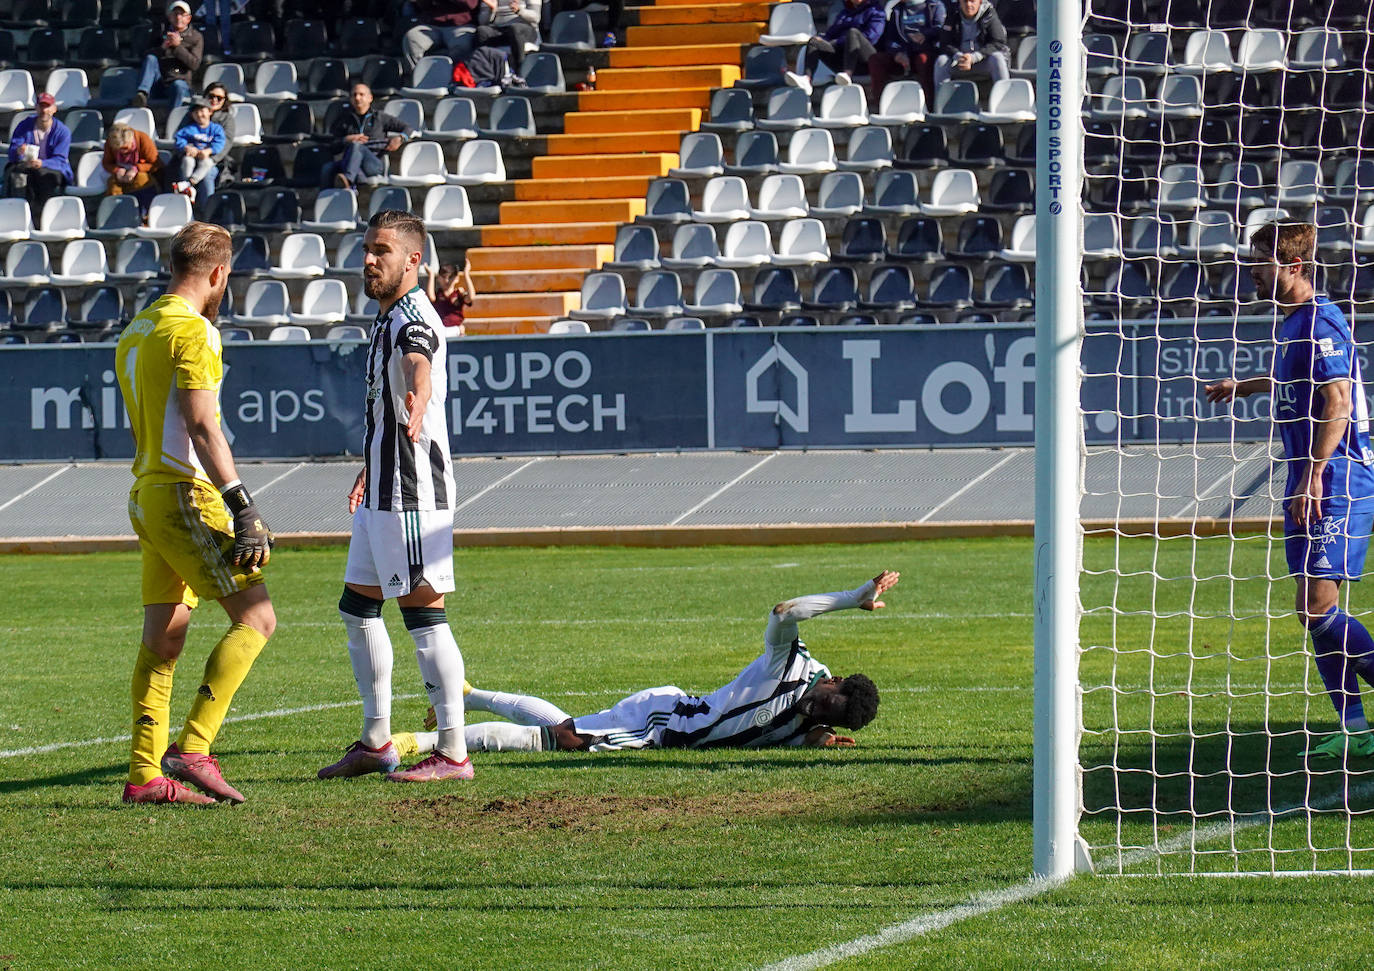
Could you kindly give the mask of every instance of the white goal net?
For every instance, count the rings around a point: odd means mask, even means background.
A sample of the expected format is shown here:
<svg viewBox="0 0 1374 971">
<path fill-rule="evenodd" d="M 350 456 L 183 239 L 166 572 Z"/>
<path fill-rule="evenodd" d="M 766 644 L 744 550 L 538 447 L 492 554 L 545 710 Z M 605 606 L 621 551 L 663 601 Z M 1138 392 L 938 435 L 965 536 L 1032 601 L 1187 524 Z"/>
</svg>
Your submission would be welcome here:
<svg viewBox="0 0 1374 971">
<path fill-rule="evenodd" d="M 1305 755 L 1341 725 L 1294 607 L 1295 581 L 1285 561 L 1282 508 L 1287 474 L 1267 394 L 1209 405 L 1202 390 L 1209 383 L 1270 374 L 1280 313 L 1255 294 L 1248 239 L 1259 226 L 1276 219 L 1317 225 L 1316 286 L 1344 311 L 1368 373 L 1367 340 L 1374 334 L 1374 125 L 1369 88 L 1369 2 L 1302 5 L 1226 0 L 1089 0 L 1081 26 L 1086 58 L 1083 146 L 1082 278 L 1085 334 L 1080 355 L 1084 463 L 1079 634 L 1079 835 L 1100 874 L 1359 872 L 1374 870 L 1374 757 Z M 1373 624 L 1374 584 L 1344 583 L 1340 607 Z"/>
</svg>

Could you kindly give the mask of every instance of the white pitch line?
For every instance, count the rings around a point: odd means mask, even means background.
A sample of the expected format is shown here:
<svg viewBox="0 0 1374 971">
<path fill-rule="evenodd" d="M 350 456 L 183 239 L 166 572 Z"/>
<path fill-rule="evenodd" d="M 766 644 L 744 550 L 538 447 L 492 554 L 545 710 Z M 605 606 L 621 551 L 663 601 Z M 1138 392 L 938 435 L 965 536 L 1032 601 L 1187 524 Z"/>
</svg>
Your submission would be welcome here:
<svg viewBox="0 0 1374 971">
<path fill-rule="evenodd" d="M 673 526 L 678 524 L 684 519 L 692 515 L 714 500 L 743 479 L 776 457 L 780 453 L 774 452 L 767 455 L 761 460 L 718 489 L 710 495 L 671 521 L 668 525 Z"/>
<path fill-rule="evenodd" d="M 73 741 L 52 743 L 18 749 L 0 750 L 0 759 L 43 754 L 61 750 L 127 742 L 132 738 L 130 734 L 101 737 Z M 353 701 L 325 703 L 226 717 L 225 723 L 246 722 L 356 706 L 361 702 Z M 936 686 L 919 685 L 884 688 L 886 692 L 919 694 L 947 692 L 979 693 L 1028 692 L 1030 686 L 974 686 L 943 688 Z M 554 692 L 542 692 L 540 696 L 547 698 L 600 697 L 624 697 L 636 690 L 631 688 L 610 688 L 594 691 L 569 690 Z M 396 696 L 396 700 L 407 700 L 423 697 L 417 693 Z"/>
<path fill-rule="evenodd" d="M 765 615 L 733 616 L 718 615 L 698 617 L 654 617 L 647 619 L 642 616 L 617 618 L 530 618 L 514 616 L 490 618 L 465 618 L 458 614 L 452 614 L 450 622 L 460 635 L 467 628 L 535 625 L 566 626 L 689 624 L 728 624 L 765 623 Z M 1025 619 L 1031 617 L 1030 613 L 1008 612 L 902 612 L 886 610 L 881 615 L 892 619 L 947 620 L 990 619 Z M 7 634 L 53 634 L 54 626 L 0 626 L 0 638 Z M 291 628 L 339 628 L 338 620 L 322 621 L 300 620 L 292 622 Z M 66 632 L 108 630 L 106 625 L 83 625 L 67 623 L 59 629 Z M 860 619 L 856 616 L 834 618 L 840 622 L 854 622 Z"/>
<path fill-rule="evenodd" d="M 103 737 L 67 742 L 59 742 L 19 749 L 0 750 L 0 758 L 9 758 L 43 754 L 55 751 L 130 741 L 132 737 L 129 733 L 117 736 Z M 246 722 L 326 710 L 357 706 L 362 703 L 358 700 L 343 702 L 326 703 L 225 717 L 224 723 Z M 422 697 L 418 694 L 397 695 L 395 700 L 406 700 Z"/>
<path fill-rule="evenodd" d="M 920 915 L 870 934 L 765 966 L 761 971 L 810 971 L 875 950 L 903 943 L 942 929 L 963 920 L 984 915 L 1037 897 L 1064 884 L 1072 877 L 1033 878 L 1025 882 L 973 895 L 967 903 Z M 1144 847 L 1120 855 L 1119 869 L 1143 864 L 1166 854 L 1178 852 L 1196 844 L 1203 843 L 1308 810 L 1324 810 L 1374 793 L 1374 783 L 1369 783 L 1306 805 L 1299 804 L 1271 812 L 1248 814 L 1180 834 L 1153 847 Z"/>
<path fill-rule="evenodd" d="M 1032 879 L 1022 883 L 975 895 L 966 903 L 942 910 L 920 915 L 902 923 L 888 926 L 874 933 L 765 966 L 761 971 L 810 971 L 878 949 L 902 943 L 942 929 L 962 920 L 983 915 L 1036 897 L 1063 884 L 1066 878 L 1048 879 Z"/>
</svg>

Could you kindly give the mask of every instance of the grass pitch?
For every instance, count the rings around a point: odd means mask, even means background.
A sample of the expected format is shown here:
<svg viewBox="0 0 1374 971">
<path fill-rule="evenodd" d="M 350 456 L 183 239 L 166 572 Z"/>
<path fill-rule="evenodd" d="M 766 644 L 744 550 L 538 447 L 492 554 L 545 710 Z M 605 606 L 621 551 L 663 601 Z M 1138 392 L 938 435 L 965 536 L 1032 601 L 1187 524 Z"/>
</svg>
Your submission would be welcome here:
<svg viewBox="0 0 1374 971">
<path fill-rule="evenodd" d="M 703 692 L 721 685 L 758 652 L 768 607 L 789 596 L 850 586 L 886 567 L 904 574 L 885 611 L 835 613 L 802 625 L 812 652 L 839 674 L 862 670 L 879 683 L 883 707 L 854 750 L 479 755 L 473 784 L 402 788 L 373 778 L 319 782 L 313 775 L 357 735 L 359 711 L 336 611 L 343 550 L 278 550 L 268 575 L 281 626 L 239 695 L 217 747 L 225 772 L 250 802 L 201 810 L 119 805 L 127 758 L 127 732 L 128 680 L 140 622 L 135 555 L 0 558 L 0 666 L 0 968 L 98 968 L 203 965 L 263 968 L 737 968 L 757 966 L 851 939 L 1025 880 L 1031 862 L 1031 543 L 1020 539 L 877 545 L 676 550 L 461 550 L 449 614 L 475 684 L 544 695 L 576 715 L 600 708 L 634 689 L 668 683 Z M 1032 899 L 839 964 L 844 968 L 1167 967 L 1345 967 L 1367 948 L 1369 881 L 1356 879 L 1081 879 Z M 395 726 L 418 726 L 425 706 L 407 637 L 392 607 L 386 612 L 397 651 Z M 178 672 L 174 716 L 184 714 L 207 650 L 224 626 L 217 606 L 200 610 Z M 1159 659 L 1125 657 L 1112 683 L 1141 682 Z M 1356 845 L 1374 846 L 1364 817 L 1341 815 Z M 1163 705 L 1154 724 L 1178 732 L 1190 715 Z M 1270 719 L 1301 718 L 1298 696 Z M 1100 633 L 1086 620 L 1085 646 Z M 1105 592 L 1092 580 L 1085 601 Z M 1227 643 L 1248 637 L 1243 622 Z"/>
</svg>

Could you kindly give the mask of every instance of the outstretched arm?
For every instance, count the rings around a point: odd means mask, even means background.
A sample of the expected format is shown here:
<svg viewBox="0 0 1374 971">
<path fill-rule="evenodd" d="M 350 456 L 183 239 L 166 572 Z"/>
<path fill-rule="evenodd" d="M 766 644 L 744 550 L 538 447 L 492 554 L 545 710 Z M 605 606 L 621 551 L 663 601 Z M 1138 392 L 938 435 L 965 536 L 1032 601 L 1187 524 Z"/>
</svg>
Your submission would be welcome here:
<svg viewBox="0 0 1374 971">
<path fill-rule="evenodd" d="M 830 611 L 855 608 L 874 611 L 885 606 L 880 597 L 897 584 L 900 573 L 885 570 L 871 580 L 853 590 L 805 596 L 777 604 L 771 612 L 765 636 L 769 649 L 786 648 L 798 637 L 798 622 Z"/>
</svg>

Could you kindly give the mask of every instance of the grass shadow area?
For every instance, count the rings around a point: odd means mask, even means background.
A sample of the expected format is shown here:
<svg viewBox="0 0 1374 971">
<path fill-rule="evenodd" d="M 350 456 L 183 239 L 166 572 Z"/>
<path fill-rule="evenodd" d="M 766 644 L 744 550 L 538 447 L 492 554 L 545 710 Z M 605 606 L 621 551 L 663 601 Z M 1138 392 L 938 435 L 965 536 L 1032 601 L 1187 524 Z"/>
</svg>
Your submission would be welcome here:
<svg viewBox="0 0 1374 971">
<path fill-rule="evenodd" d="M 1259 870 L 1356 869 L 1374 866 L 1374 834 L 1374 759 L 1353 757 L 1346 761 L 1302 755 L 1314 737 L 1300 721 L 1273 720 L 1265 722 L 1193 723 L 1190 733 L 1105 733 L 1083 747 L 1083 831 L 1090 841 L 1111 847 L 1150 847 L 1183 865 L 1207 869 Z"/>
</svg>

